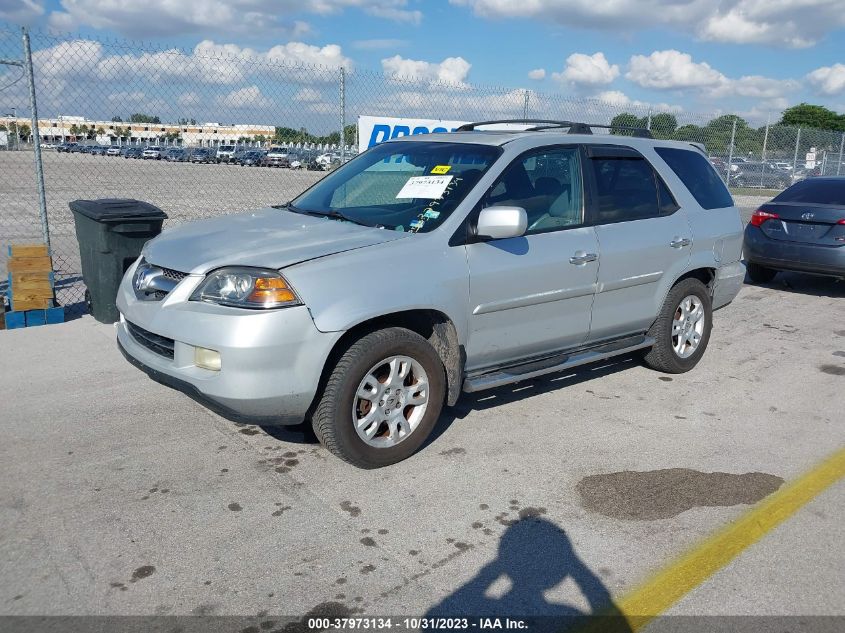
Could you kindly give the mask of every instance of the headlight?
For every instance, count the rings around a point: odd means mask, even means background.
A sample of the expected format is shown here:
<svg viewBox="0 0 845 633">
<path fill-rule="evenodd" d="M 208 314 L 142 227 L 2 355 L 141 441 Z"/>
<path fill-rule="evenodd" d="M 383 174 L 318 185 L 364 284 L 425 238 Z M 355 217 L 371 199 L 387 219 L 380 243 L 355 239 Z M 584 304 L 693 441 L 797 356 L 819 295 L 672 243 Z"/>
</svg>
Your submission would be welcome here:
<svg viewBox="0 0 845 633">
<path fill-rule="evenodd" d="M 296 294 L 281 274 L 273 270 L 231 267 L 219 269 L 209 274 L 191 296 L 191 300 L 209 302 L 226 306 L 257 309 L 268 309 L 292 306 L 301 304 Z"/>
</svg>

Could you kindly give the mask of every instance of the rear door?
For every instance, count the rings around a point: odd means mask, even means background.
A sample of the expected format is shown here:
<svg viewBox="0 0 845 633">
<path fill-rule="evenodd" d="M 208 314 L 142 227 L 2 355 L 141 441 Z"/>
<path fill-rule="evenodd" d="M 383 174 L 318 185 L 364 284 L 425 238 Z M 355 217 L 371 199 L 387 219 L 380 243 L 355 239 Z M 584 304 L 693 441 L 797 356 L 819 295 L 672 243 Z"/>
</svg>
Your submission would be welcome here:
<svg viewBox="0 0 845 633">
<path fill-rule="evenodd" d="M 666 278 L 674 279 L 681 275 L 688 263 L 692 244 L 692 234 L 685 211 L 678 205 L 668 188 L 643 155 L 630 147 L 599 145 L 588 146 L 588 157 L 585 172 L 593 189 L 595 202 L 591 211 L 601 254 L 597 290 L 593 306 L 589 343 L 646 331 L 654 320 L 663 298 Z"/>
</svg>

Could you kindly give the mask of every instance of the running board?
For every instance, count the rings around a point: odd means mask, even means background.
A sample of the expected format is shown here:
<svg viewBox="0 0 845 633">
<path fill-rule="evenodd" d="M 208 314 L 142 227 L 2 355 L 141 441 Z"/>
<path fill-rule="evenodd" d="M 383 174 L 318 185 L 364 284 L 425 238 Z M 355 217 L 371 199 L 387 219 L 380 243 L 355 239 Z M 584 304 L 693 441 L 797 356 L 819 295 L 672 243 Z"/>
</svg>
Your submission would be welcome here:
<svg viewBox="0 0 845 633">
<path fill-rule="evenodd" d="M 476 392 L 537 377 L 543 375 L 563 371 L 582 365 L 591 363 L 652 346 L 656 343 L 654 338 L 646 336 L 638 336 L 615 341 L 587 349 L 540 360 L 521 364 L 495 370 L 466 378 L 463 385 L 463 391 L 469 393 Z"/>
</svg>

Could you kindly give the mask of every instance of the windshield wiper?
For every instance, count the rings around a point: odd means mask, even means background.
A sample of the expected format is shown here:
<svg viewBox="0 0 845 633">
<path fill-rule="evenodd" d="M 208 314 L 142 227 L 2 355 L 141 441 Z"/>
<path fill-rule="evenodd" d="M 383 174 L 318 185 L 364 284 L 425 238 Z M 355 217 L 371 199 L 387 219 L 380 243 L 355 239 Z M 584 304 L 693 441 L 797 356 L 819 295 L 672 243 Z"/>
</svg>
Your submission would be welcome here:
<svg viewBox="0 0 845 633">
<path fill-rule="evenodd" d="M 335 210 L 323 211 L 304 210 L 294 206 L 290 203 L 277 206 L 277 208 L 286 209 L 295 213 L 308 215 L 316 217 L 325 217 L 349 222 L 370 228 L 379 228 L 395 230 L 395 226 L 380 223 L 373 225 L 347 215 Z"/>
</svg>

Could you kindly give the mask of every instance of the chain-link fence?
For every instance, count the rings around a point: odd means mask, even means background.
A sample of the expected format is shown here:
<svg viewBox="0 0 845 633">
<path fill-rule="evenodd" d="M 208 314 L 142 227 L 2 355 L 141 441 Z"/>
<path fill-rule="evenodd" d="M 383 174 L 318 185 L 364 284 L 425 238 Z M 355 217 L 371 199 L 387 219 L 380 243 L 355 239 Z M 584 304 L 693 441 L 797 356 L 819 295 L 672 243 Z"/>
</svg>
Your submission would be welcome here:
<svg viewBox="0 0 845 633">
<path fill-rule="evenodd" d="M 284 202 L 293 197 L 368 142 L 357 138 L 356 120 L 362 115 L 440 119 L 466 121 L 506 118 L 542 118 L 650 128 L 655 137 L 701 143 L 734 193 L 767 196 L 799 179 L 818 174 L 845 174 L 842 133 L 775 125 L 755 127 L 732 115 L 696 114 L 640 105 L 608 103 L 522 89 L 443 83 L 427 77 L 403 78 L 355 68 L 336 46 L 280 45 L 263 52 L 204 41 L 189 51 L 79 37 L 35 33 L 31 34 L 34 89 L 38 104 L 47 219 L 60 303 L 81 311 L 84 291 L 72 216 L 67 203 L 78 198 L 126 197 L 147 200 L 169 213 L 171 223 Z M 21 30 L 0 24 L 0 279 L 5 279 L 5 244 L 42 241 L 42 223 L 33 149 L 33 128 L 25 69 Z"/>
</svg>

